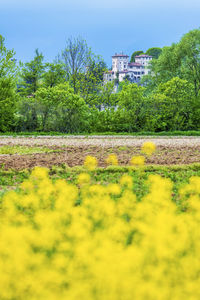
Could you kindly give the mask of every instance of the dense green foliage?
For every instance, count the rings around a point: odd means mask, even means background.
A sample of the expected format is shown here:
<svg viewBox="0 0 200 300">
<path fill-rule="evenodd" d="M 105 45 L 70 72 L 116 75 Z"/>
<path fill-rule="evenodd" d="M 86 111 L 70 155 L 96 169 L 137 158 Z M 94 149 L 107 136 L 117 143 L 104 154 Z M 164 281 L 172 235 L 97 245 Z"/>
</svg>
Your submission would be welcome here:
<svg viewBox="0 0 200 300">
<path fill-rule="evenodd" d="M 146 54 L 151 56 L 155 59 L 159 59 L 158 58 L 162 52 L 162 49 L 157 47 L 151 47 L 153 48 L 149 48 L 146 52 Z"/>
<path fill-rule="evenodd" d="M 3 132 L 8 130 L 13 129 L 14 125 L 14 121 L 13 123 L 14 117 L 15 109 L 18 97 L 17 98 L 16 89 L 16 83 L 15 79 L 16 71 L 16 66 L 14 58 L 14 51 L 12 50 L 7 50 L 4 43 L 4 39 L 0 34 L 0 131 L 4 131 Z"/>
<path fill-rule="evenodd" d="M 167 82 L 174 77 L 178 77 L 186 80 L 193 85 L 193 91 L 196 97 L 199 95 L 200 85 L 200 29 L 196 29 L 189 32 L 183 36 L 179 43 L 163 48 L 162 53 L 157 60 L 153 60 L 152 65 L 152 70 L 154 75 L 149 78 L 152 86 L 156 86 L 163 82 Z"/>
<path fill-rule="evenodd" d="M 170 137 L 183 136 L 200 136 L 200 130 L 193 130 L 183 131 L 178 130 L 174 131 L 163 131 L 155 132 L 149 131 L 129 132 L 114 132 L 110 131 L 102 132 L 92 132 L 88 133 L 88 132 L 77 133 L 73 133 L 73 136 L 85 136 L 83 137 L 88 138 L 91 136 L 107 136 L 105 137 L 114 136 L 118 137 L 125 136 L 144 136 L 142 137 L 149 136 L 153 136 L 151 137 L 157 136 L 161 136 L 166 137 L 166 136 Z M 28 136 L 32 137 L 45 136 L 53 136 L 51 137 L 58 136 L 64 137 L 67 136 L 72 136 L 72 134 L 71 133 L 67 133 L 56 131 L 47 131 L 49 132 L 41 131 L 23 131 L 13 132 L 9 131 L 7 132 L 2 133 L 1 131 L 0 136 L 9 136 L 16 137 L 23 136 L 21 137 Z"/>
<path fill-rule="evenodd" d="M 117 85 L 117 93 L 115 82 L 110 82 L 103 84 L 103 74 L 107 68 L 101 57 L 94 55 L 83 39 L 68 39 L 65 48 L 55 61 L 50 63 L 44 63 L 44 55 L 36 49 L 34 58 L 29 62 L 20 65 L 17 70 L 13 50 L 7 50 L 2 36 L 0 40 L 0 132 L 12 131 L 19 132 L 49 132 L 53 131 L 66 133 L 117 132 L 160 132 L 200 130 L 200 30 L 196 29 L 184 35 L 180 42 L 169 47 L 148 49 L 146 53 L 153 56 L 151 65 L 152 73 L 144 77 L 140 85 L 124 81 Z M 135 51 L 131 57 L 134 62 L 134 57 L 142 52 Z"/>
</svg>

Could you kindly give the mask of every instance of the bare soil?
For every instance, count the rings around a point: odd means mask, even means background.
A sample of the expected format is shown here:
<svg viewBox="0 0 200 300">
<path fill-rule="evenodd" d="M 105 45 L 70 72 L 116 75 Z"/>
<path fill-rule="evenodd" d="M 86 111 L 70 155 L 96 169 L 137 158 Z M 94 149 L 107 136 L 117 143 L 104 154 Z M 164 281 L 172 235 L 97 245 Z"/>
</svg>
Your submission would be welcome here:
<svg viewBox="0 0 200 300">
<path fill-rule="evenodd" d="M 95 156 L 98 160 L 100 168 L 106 166 L 105 160 L 109 154 L 116 154 L 118 158 L 119 164 L 123 166 L 128 165 L 132 156 L 137 155 L 141 155 L 140 151 L 141 147 L 137 145 L 133 146 L 126 146 L 124 143 L 123 146 L 98 146 L 90 145 L 68 146 L 62 146 L 48 145 L 49 148 L 60 149 L 62 152 L 48 153 L 40 153 L 24 155 L 0 155 L 0 167 L 7 169 L 11 168 L 18 170 L 28 168 L 32 168 L 36 166 L 42 166 L 49 167 L 56 165 L 66 164 L 70 167 L 82 165 L 86 156 L 89 155 Z M 150 157 L 146 157 L 146 164 L 167 165 L 179 165 L 196 163 L 200 163 L 200 145 L 193 145 L 189 146 L 179 145 L 173 145 L 167 144 L 166 146 L 158 145 L 155 153 Z M 28 147 L 31 147 L 30 143 Z"/>
</svg>

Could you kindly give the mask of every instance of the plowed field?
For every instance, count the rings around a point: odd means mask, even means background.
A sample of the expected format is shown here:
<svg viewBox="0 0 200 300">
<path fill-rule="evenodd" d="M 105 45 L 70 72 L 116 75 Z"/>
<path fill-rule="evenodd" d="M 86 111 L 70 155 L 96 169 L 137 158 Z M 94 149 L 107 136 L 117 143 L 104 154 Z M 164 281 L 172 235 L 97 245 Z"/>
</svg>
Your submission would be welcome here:
<svg viewBox="0 0 200 300">
<path fill-rule="evenodd" d="M 146 164 L 167 165 L 180 165 L 200 162 L 200 137 L 175 137 L 171 138 L 163 137 L 158 138 L 148 137 L 111 137 L 113 136 L 105 137 L 83 137 L 39 137 L 35 138 L 29 137 L 0 137 L 0 147 L 3 146 L 8 145 L 12 147 L 12 145 L 22 145 L 32 147 L 39 146 L 62 150 L 60 152 L 50 153 L 39 153 L 24 155 L 12 154 L 0 155 L 0 167 L 4 167 L 6 169 L 13 168 L 18 170 L 26 168 L 31 168 L 35 166 L 44 166 L 49 167 L 53 165 L 58 165 L 65 164 L 71 167 L 81 165 L 83 164 L 84 158 L 88 155 L 94 155 L 98 160 L 100 168 L 106 166 L 105 160 L 108 155 L 112 153 L 117 155 L 120 165 L 129 165 L 130 158 L 134 155 L 139 155 L 141 146 L 143 142 L 149 140 L 155 143 L 157 148 L 156 152 L 150 157 L 146 157 Z"/>
</svg>

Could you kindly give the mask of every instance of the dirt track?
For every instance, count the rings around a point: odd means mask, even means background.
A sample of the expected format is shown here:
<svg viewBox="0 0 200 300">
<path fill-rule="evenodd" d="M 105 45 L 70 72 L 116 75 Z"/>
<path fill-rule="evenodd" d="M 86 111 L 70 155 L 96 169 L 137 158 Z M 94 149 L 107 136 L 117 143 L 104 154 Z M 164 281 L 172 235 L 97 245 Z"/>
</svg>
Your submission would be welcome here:
<svg viewBox="0 0 200 300">
<path fill-rule="evenodd" d="M 45 146 L 55 149 L 59 149 L 62 151 L 58 153 L 48 153 L 25 155 L 0 155 L 0 168 L 2 165 L 6 169 L 12 168 L 16 169 L 31 168 L 35 166 L 45 166 L 49 167 L 53 165 L 67 164 L 69 167 L 73 166 L 82 165 L 85 157 L 88 155 L 93 155 L 99 160 L 99 166 L 106 166 L 105 159 L 109 154 L 114 153 L 118 156 L 119 164 L 122 165 L 128 165 L 132 156 L 140 154 L 140 148 L 143 142 L 147 140 L 153 141 L 156 145 L 157 149 L 154 155 L 146 159 L 146 164 L 172 165 L 179 164 L 187 164 L 200 162 L 200 137 L 161 138 L 150 138 L 117 137 L 79 138 L 48 137 L 32 138 L 24 138 L 0 137 L 0 146 L 7 145 L 27 145 L 31 147 L 36 145 Z"/>
<path fill-rule="evenodd" d="M 200 147 L 200 137 L 148 137 L 140 136 L 142 137 L 124 136 L 56 136 L 24 137 L 10 137 L 0 136 L 0 144 L 13 145 L 26 145 L 35 146 L 33 145 L 42 146 L 56 146 L 60 147 L 63 146 L 74 146 L 78 147 L 83 146 L 97 146 L 104 147 L 127 146 L 142 146 L 143 142 L 149 140 L 155 143 L 157 146 L 174 147 L 178 148 L 186 146 L 196 146 Z"/>
</svg>

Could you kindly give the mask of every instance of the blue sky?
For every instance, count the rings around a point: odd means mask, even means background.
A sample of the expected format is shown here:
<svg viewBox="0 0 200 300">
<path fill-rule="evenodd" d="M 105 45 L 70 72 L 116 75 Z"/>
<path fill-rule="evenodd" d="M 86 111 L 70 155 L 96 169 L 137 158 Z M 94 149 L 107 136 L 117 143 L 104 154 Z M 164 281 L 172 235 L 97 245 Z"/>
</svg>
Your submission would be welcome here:
<svg viewBox="0 0 200 300">
<path fill-rule="evenodd" d="M 33 58 L 35 49 L 38 48 L 44 55 L 46 61 L 52 61 L 55 57 L 65 46 L 66 41 L 68 37 L 73 37 L 82 36 L 95 54 L 101 55 L 109 66 L 111 65 L 111 56 L 116 52 L 123 52 L 129 55 L 136 50 L 141 50 L 145 51 L 151 47 L 162 47 L 179 41 L 183 34 L 193 29 L 200 27 L 200 0 L 150 0 L 92 0 L 0 0 L 0 34 L 4 36 L 7 48 L 13 48 L 16 52 L 16 58 L 25 62 Z"/>
</svg>

